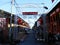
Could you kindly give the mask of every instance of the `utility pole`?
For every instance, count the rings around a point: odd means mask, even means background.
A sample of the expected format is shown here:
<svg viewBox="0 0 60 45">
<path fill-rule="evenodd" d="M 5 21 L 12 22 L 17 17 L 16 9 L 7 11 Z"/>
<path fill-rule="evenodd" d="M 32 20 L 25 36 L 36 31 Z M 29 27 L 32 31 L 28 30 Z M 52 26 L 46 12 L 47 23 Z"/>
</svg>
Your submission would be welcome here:
<svg viewBox="0 0 60 45">
<path fill-rule="evenodd" d="M 13 33 L 12 26 L 12 20 L 13 10 L 14 0 L 11 0 L 11 12 L 10 21 L 10 25 L 9 36 L 10 41 L 12 41 L 13 37 Z"/>
</svg>

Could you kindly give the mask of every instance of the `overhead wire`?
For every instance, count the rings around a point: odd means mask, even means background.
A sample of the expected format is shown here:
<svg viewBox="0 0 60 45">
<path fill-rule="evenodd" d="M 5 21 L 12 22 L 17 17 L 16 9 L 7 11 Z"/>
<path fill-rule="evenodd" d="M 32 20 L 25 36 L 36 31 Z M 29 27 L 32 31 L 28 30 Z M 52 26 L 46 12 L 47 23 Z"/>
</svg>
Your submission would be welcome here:
<svg viewBox="0 0 60 45">
<path fill-rule="evenodd" d="M 17 6 L 14 7 L 18 8 L 18 6 L 20 10 L 21 9 L 16 1 L 17 0 L 14 0 L 14 1 Z M 44 7 L 42 8 L 48 9 L 48 7 Z M 28 2 L 28 4 L 29 4 L 29 3 Z M 31 4 L 31 3 L 30 2 L 30 4 Z M 36 5 L 36 4 L 35 3 L 35 5 Z M 23 8 L 23 7 L 22 6 L 22 8 Z M 34 8 L 34 7 L 33 6 L 33 8 Z"/>
<path fill-rule="evenodd" d="M 14 5 L 16 9 L 16 11 L 20 14 L 17 16 L 22 15 L 18 12 L 20 12 L 20 7 L 19 9 L 15 6 L 18 6 L 19 7 L 18 3 L 14 0 L 15 5 L 14 3 Z"/>
<path fill-rule="evenodd" d="M 9 4 L 11 1 L 7 2 L 5 2 L 1 4 L 0 5 L 1 6 L 3 6 Z"/>
<path fill-rule="evenodd" d="M 16 0 L 14 2 L 15 2 L 15 7 L 18 11 L 19 12 L 20 8 L 17 8 L 17 7 L 19 7 L 18 3 L 16 2 Z M 52 7 L 56 4 L 57 0 L 55 1 L 55 3 L 51 6 L 51 8 L 49 9 L 49 11 L 52 10 Z M 18 10 L 19 9 L 19 10 Z"/>
</svg>

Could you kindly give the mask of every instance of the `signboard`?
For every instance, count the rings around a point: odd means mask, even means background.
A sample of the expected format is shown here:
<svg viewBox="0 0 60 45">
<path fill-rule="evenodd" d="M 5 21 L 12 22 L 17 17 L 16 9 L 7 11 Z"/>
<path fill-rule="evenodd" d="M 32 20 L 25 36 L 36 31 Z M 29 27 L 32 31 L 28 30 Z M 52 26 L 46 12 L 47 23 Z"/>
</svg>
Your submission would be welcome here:
<svg viewBox="0 0 60 45">
<path fill-rule="evenodd" d="M 22 15 L 38 15 L 38 12 L 22 12 Z"/>
</svg>

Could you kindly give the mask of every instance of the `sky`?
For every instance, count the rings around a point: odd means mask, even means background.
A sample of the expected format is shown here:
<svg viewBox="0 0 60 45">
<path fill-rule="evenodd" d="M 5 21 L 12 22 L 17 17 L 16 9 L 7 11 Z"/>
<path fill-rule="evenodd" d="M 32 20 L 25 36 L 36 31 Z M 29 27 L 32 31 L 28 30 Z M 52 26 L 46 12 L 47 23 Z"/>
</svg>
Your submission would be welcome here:
<svg viewBox="0 0 60 45">
<path fill-rule="evenodd" d="M 17 3 L 19 5 L 14 5 L 13 4 L 12 13 L 16 15 L 17 15 L 27 22 L 28 22 L 31 27 L 32 27 L 35 22 L 36 20 L 37 22 L 38 18 L 42 15 L 40 14 L 47 13 L 60 1 L 60 0 L 54 0 L 53 4 L 51 0 L 14 0 L 17 2 L 15 4 Z M 0 9 L 11 13 L 11 1 L 13 0 L 4 0 L 6 1 L 0 0 Z M 38 12 L 39 15 L 36 16 L 32 15 L 33 16 L 29 15 L 30 16 L 26 15 L 28 16 L 24 16 L 23 17 L 22 12 Z M 45 6 L 49 8 L 47 10 L 43 8 Z M 18 10 L 18 11 L 17 12 L 17 10 Z"/>
</svg>

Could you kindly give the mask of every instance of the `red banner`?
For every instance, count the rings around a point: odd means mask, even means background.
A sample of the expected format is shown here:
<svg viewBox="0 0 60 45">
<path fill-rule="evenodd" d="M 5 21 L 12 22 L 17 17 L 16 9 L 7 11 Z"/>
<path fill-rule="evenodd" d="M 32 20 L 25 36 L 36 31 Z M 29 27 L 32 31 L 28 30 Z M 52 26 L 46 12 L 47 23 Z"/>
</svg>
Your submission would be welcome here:
<svg viewBox="0 0 60 45">
<path fill-rule="evenodd" d="M 39 13 L 37 12 L 22 12 L 23 15 L 37 15 Z"/>
</svg>

